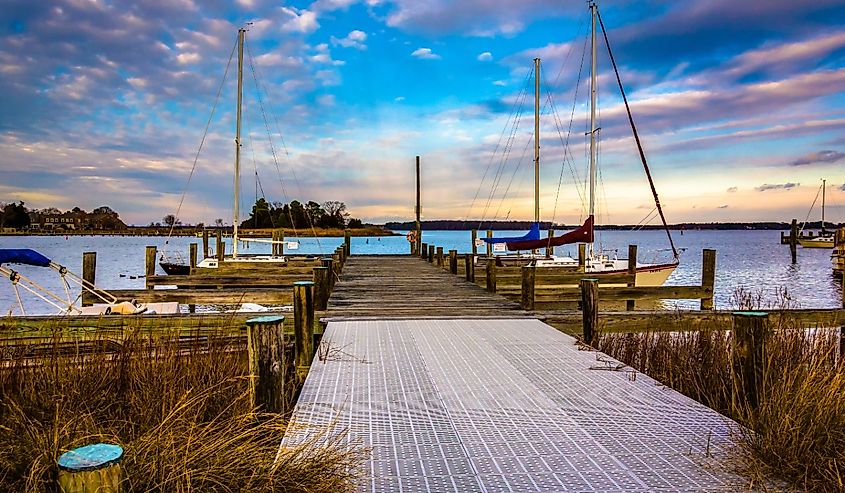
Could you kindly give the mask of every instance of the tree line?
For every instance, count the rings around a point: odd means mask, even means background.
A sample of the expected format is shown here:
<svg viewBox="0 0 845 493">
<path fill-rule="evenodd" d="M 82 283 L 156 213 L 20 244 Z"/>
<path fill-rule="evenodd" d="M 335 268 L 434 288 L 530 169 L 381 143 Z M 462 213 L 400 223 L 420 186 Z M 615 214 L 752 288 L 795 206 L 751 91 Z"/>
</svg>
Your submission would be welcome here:
<svg viewBox="0 0 845 493">
<path fill-rule="evenodd" d="M 269 203 L 263 198 L 259 198 L 254 204 L 250 213 L 250 218 L 241 223 L 239 227 L 248 228 L 280 228 L 307 229 L 312 227 L 327 228 L 363 228 L 362 220 L 355 218 L 351 218 L 344 203 L 339 201 L 327 201 L 321 204 L 313 201 L 308 201 L 304 204 L 296 200 L 286 203 L 277 202 Z"/>
</svg>

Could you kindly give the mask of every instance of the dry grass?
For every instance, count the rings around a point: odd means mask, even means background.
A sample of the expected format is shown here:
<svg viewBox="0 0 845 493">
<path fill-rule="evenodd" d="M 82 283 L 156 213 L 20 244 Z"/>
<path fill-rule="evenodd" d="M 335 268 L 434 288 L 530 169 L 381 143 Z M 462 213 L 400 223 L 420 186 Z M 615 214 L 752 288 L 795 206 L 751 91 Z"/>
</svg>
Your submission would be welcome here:
<svg viewBox="0 0 845 493">
<path fill-rule="evenodd" d="M 736 448 L 747 466 L 745 471 L 758 485 L 773 480 L 782 481 L 794 488 L 810 491 L 845 491 L 845 364 L 838 358 L 839 330 L 805 330 L 788 318 L 772 319 L 771 333 L 766 342 L 765 378 L 762 405 L 754 411 L 741 400 L 733 400 L 730 327 L 714 326 L 696 332 L 621 334 L 603 334 L 596 340 L 599 349 L 733 419 L 743 426 L 736 426 Z M 738 292 L 734 303 L 744 309 L 750 308 L 761 298 Z M 789 306 L 789 298 L 783 295 L 779 306 Z"/>
<path fill-rule="evenodd" d="M 245 345 L 228 339 L 216 344 L 212 336 L 205 346 L 185 349 L 175 337 L 154 338 L 133 333 L 127 336 L 121 349 L 115 353 L 66 355 L 58 350 L 33 360 L 15 354 L 0 371 L 0 491 L 38 492 L 55 491 L 56 461 L 63 451 L 100 440 L 123 445 L 125 452 L 123 466 L 126 491 L 159 491 L 176 492 L 199 491 L 286 491 L 334 492 L 351 490 L 361 455 L 359 451 L 346 449 L 340 438 L 320 446 L 305 446 L 283 452 L 276 461 L 279 445 L 287 425 L 287 416 L 261 414 L 250 408 L 247 387 Z"/>
</svg>

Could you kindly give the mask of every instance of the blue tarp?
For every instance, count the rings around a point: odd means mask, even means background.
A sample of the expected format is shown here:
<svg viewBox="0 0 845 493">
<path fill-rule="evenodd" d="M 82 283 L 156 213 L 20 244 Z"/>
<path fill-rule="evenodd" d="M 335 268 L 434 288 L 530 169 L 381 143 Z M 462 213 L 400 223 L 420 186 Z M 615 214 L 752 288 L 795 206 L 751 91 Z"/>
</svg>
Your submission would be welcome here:
<svg viewBox="0 0 845 493">
<path fill-rule="evenodd" d="M 536 222 L 531 225 L 529 232 L 523 236 L 519 237 L 486 238 L 480 238 L 489 244 L 504 243 L 510 243 L 522 241 L 539 240 L 540 238 L 540 224 Z"/>
<path fill-rule="evenodd" d="M 50 265 L 50 259 L 31 249 L 0 249 L 0 264 L 14 263 L 19 264 L 23 264 L 46 267 Z"/>
</svg>

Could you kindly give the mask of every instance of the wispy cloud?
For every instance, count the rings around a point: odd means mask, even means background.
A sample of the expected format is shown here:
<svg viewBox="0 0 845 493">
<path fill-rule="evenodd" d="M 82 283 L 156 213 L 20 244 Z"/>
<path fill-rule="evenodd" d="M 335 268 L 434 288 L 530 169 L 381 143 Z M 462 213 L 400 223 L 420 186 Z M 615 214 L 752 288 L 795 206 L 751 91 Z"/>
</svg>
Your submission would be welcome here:
<svg viewBox="0 0 845 493">
<path fill-rule="evenodd" d="M 775 190 L 788 190 L 799 186 L 801 184 L 797 183 L 788 182 L 783 184 L 764 184 L 759 186 L 754 189 L 761 192 Z"/>
<path fill-rule="evenodd" d="M 480 61 L 490 61 L 494 58 L 491 52 L 487 51 L 482 53 L 477 56 L 477 60 Z"/>
<path fill-rule="evenodd" d="M 818 163 L 833 163 L 845 159 L 845 153 L 832 150 L 824 150 L 807 154 L 790 162 L 790 166 L 803 166 Z"/>
<path fill-rule="evenodd" d="M 441 59 L 440 55 L 434 54 L 430 48 L 419 48 L 411 53 L 411 56 L 421 59 Z"/>
<path fill-rule="evenodd" d="M 365 43 L 367 39 L 367 34 L 360 30 L 354 30 L 349 32 L 347 36 L 339 39 L 333 36 L 331 38 L 332 45 L 337 45 L 348 48 L 355 48 L 361 50 L 365 50 L 367 47 Z"/>
<path fill-rule="evenodd" d="M 728 193 L 733 193 L 737 192 L 738 188 L 739 187 L 730 187 L 725 191 Z"/>
</svg>

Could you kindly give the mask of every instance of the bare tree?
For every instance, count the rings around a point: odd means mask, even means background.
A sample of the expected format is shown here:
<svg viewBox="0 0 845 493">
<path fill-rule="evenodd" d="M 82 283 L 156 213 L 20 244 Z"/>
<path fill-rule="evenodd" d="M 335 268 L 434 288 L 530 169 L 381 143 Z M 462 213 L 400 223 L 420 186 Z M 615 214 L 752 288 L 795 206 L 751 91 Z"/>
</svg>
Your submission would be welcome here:
<svg viewBox="0 0 845 493">
<path fill-rule="evenodd" d="M 168 214 L 162 218 L 162 221 L 166 226 L 171 227 L 182 224 L 181 223 L 181 222 L 176 216 L 172 214 Z"/>
</svg>

